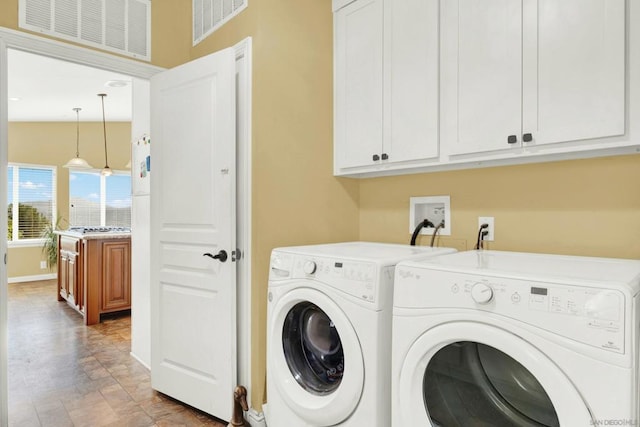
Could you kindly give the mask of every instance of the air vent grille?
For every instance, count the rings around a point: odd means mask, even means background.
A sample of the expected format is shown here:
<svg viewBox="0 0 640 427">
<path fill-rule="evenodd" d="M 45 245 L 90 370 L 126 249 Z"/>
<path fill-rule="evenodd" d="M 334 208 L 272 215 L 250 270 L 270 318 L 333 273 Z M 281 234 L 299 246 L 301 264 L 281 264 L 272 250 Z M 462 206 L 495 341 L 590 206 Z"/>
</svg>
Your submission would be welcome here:
<svg viewBox="0 0 640 427">
<path fill-rule="evenodd" d="M 19 24 L 21 28 L 43 33 L 56 37 L 142 59 L 150 60 L 150 30 L 151 4 L 150 0 L 19 0 Z"/>
<path fill-rule="evenodd" d="M 196 45 L 243 10 L 248 6 L 248 0 L 193 0 L 193 44 Z"/>
</svg>

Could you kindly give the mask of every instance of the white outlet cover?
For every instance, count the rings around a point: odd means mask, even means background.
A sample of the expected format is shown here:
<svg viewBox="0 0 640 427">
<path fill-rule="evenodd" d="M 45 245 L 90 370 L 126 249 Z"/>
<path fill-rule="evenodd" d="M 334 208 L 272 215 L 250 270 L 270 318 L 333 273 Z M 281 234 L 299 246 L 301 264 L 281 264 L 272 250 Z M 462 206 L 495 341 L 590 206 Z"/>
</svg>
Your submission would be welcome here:
<svg viewBox="0 0 640 427">
<path fill-rule="evenodd" d="M 419 223 L 426 219 L 430 221 L 435 226 L 422 228 L 420 235 L 432 235 L 439 223 L 444 220 L 445 225 L 438 231 L 438 235 L 451 235 L 451 213 L 450 196 L 425 196 L 421 197 L 410 197 L 410 204 L 409 233 L 413 233 Z"/>
</svg>

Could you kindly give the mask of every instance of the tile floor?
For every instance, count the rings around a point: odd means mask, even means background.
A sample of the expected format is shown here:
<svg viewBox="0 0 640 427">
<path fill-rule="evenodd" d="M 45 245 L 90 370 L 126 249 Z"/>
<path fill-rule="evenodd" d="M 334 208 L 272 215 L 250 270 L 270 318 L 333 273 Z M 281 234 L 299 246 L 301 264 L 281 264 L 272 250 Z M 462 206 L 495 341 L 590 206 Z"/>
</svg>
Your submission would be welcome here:
<svg viewBox="0 0 640 427">
<path fill-rule="evenodd" d="M 64 303 L 56 301 L 56 281 L 42 281 L 8 285 L 9 351 L 8 371 L 9 393 L 9 426 L 23 427 L 40 426 L 63 427 L 67 426 L 84 427 L 108 426 L 112 427 L 183 426 L 208 426 L 225 427 L 224 423 L 151 389 L 149 371 L 130 355 L 130 315 L 113 316 L 96 325 L 85 326 L 80 315 Z"/>
</svg>

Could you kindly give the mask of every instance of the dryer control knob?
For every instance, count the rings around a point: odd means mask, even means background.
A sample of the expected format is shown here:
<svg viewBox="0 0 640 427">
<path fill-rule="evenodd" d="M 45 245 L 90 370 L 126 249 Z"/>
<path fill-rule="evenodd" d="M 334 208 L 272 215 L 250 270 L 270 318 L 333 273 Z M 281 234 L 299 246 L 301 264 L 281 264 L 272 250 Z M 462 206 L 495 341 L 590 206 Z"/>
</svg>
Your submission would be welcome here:
<svg viewBox="0 0 640 427">
<path fill-rule="evenodd" d="M 317 268 L 317 266 L 315 262 L 313 261 L 306 261 L 303 266 L 303 269 L 304 273 L 310 275 L 315 273 Z"/>
<path fill-rule="evenodd" d="M 471 290 L 471 294 L 474 301 L 479 304 L 486 304 L 490 302 L 493 298 L 493 292 L 492 288 L 488 285 L 483 283 L 476 283 Z"/>
</svg>

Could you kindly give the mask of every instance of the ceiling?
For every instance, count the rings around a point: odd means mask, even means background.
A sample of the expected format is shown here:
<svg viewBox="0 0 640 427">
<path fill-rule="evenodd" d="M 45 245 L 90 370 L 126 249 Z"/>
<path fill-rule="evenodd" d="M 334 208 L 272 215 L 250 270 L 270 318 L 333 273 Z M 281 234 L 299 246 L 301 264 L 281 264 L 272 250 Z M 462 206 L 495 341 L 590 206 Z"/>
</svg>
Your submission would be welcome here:
<svg viewBox="0 0 640 427">
<path fill-rule="evenodd" d="M 81 121 L 102 121 L 101 99 L 96 95 L 104 92 L 105 115 L 106 121 L 131 121 L 132 100 L 131 77 L 82 65 L 33 54 L 9 48 L 8 53 L 8 113 L 9 121 L 76 121 L 76 113 L 72 108 L 81 107 L 79 115 Z M 106 82 L 117 82 L 125 85 L 121 87 L 114 87 Z"/>
</svg>

